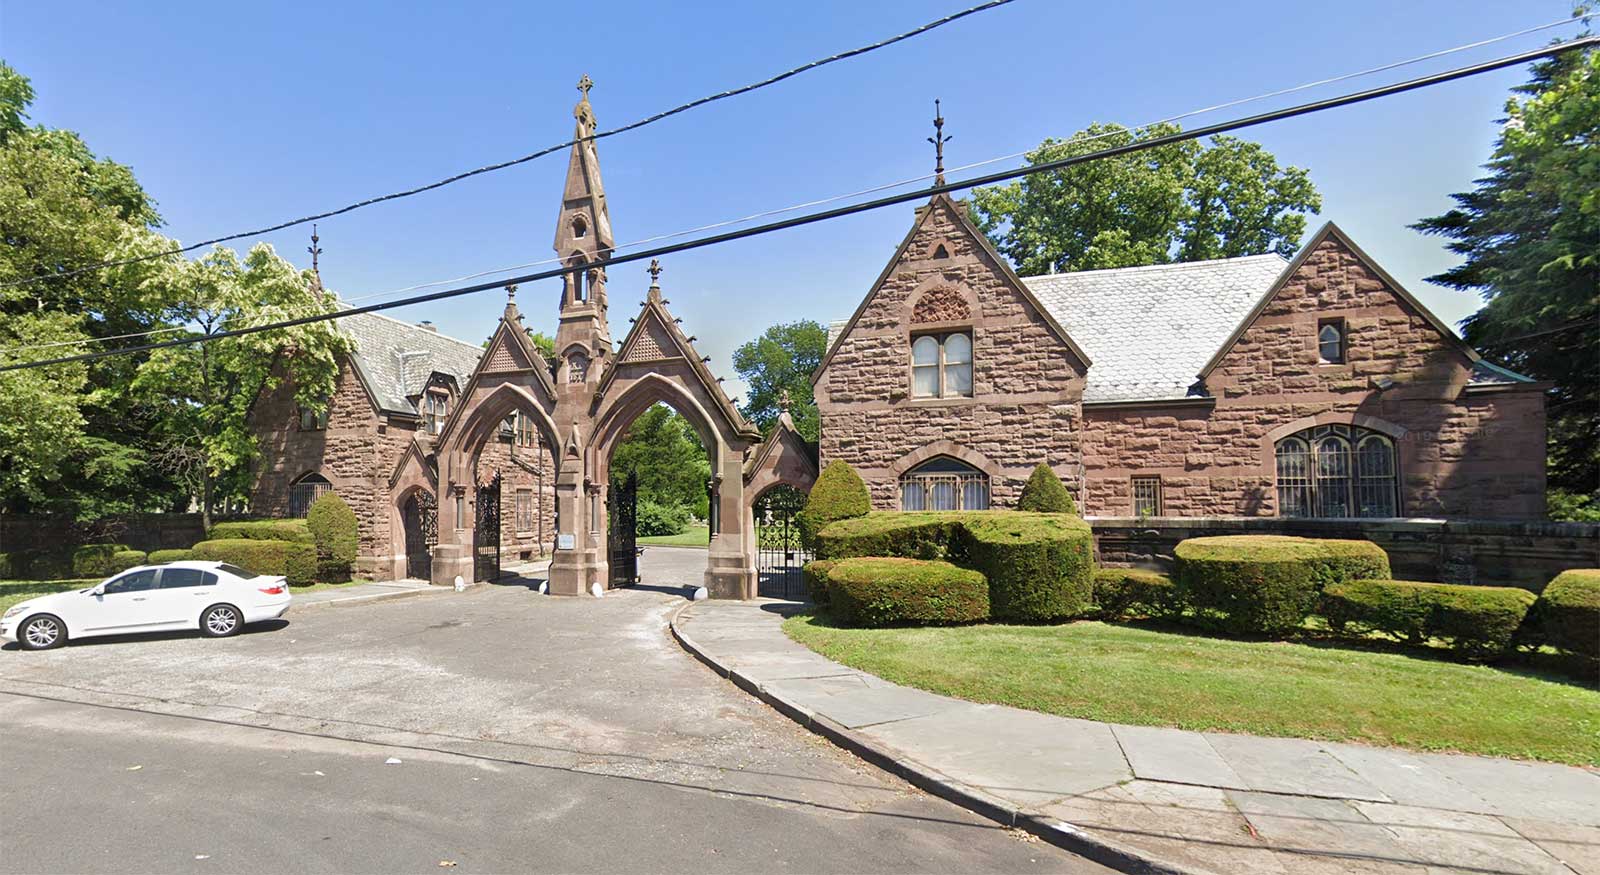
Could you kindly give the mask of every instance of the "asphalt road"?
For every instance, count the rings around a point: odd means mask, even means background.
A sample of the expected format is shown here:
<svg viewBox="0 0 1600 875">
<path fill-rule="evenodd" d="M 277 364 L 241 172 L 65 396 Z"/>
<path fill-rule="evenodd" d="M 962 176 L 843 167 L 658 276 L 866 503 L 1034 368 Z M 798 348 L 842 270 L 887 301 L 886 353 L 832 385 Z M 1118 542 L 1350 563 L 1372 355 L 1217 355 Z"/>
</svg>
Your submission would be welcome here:
<svg viewBox="0 0 1600 875">
<path fill-rule="evenodd" d="M 691 659 L 670 640 L 664 621 L 682 599 L 674 584 L 699 581 L 703 553 L 651 548 L 643 566 L 646 588 L 609 593 L 605 599 L 541 597 L 521 584 L 290 615 L 289 620 L 223 641 L 183 635 L 87 642 L 44 653 L 0 652 L 0 872 L 379 872 L 452 871 L 891 872 L 1101 872 L 1097 866 L 922 793 L 800 729 Z"/>
</svg>

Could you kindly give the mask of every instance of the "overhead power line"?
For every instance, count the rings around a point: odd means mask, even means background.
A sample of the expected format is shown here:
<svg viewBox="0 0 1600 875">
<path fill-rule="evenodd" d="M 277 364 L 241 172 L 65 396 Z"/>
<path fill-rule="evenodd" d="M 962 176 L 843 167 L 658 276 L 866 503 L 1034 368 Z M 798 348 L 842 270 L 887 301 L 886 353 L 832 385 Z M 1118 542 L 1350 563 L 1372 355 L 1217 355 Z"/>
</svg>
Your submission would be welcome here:
<svg viewBox="0 0 1600 875">
<path fill-rule="evenodd" d="M 100 359 L 286 328 L 458 297 L 515 284 L 529 283 L 574 272 L 644 260 L 853 215 L 943 193 L 1003 182 L 1024 176 L 1051 172 L 1091 161 L 1133 153 L 1387 97 L 1474 76 L 1573 51 L 1600 46 L 1600 36 L 1590 36 L 1395 83 L 1121 145 L 1115 147 L 1020 168 L 1009 169 L 746 228 L 580 264 L 339 311 L 153 343 L 30 362 L 0 366 L 0 372 Z"/>
<path fill-rule="evenodd" d="M 868 53 L 923 34 L 963 18 L 1009 4 L 1015 0 L 990 0 L 942 17 L 895 36 L 807 63 L 759 81 L 718 93 L 702 97 L 618 127 L 596 132 L 588 137 L 562 142 L 516 158 L 480 167 L 409 189 L 369 198 L 335 209 L 282 222 L 263 228 L 224 235 L 185 246 L 125 259 L 103 262 L 57 273 L 44 274 L 0 284 L 1 289 L 48 280 L 68 278 L 88 272 L 176 255 L 221 243 L 275 232 L 299 225 L 348 213 L 368 206 L 409 197 L 446 186 L 465 179 L 523 164 L 570 147 L 579 142 L 593 141 L 634 130 L 710 103 L 749 93 L 824 66 Z"/>
<path fill-rule="evenodd" d="M 1220 110 L 1367 76 L 1478 48 L 1560 26 L 1583 22 L 1582 18 L 1568 17 L 1543 24 L 1369 68 L 1328 77 L 1195 109 L 1136 125 L 1133 131 L 1175 122 Z M 745 223 L 765 218 L 885 191 L 933 179 L 933 172 L 848 192 L 667 233 L 658 234 L 617 245 L 613 250 L 619 252 L 633 247 Z M 452 284 L 513 271 L 560 263 L 563 259 L 552 257 L 445 279 L 414 284 L 341 299 L 349 304 L 432 287 Z M 188 331 L 186 326 L 170 326 L 145 331 L 99 337 L 82 338 L 0 349 L 0 355 L 54 348 L 81 346 Z M 953 167 L 948 172 L 952 174 L 1026 156 L 1037 148 L 1031 148 Z M 1101 133 L 1073 138 L 1073 143 L 1082 144 L 1118 135 L 1121 131 L 1109 130 Z"/>
</svg>

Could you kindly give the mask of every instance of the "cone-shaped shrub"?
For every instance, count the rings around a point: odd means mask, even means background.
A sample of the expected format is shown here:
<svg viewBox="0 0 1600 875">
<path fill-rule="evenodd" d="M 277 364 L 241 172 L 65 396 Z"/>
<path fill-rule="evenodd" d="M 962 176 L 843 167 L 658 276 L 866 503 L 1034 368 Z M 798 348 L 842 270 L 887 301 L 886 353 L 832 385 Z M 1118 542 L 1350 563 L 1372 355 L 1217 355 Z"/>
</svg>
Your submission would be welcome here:
<svg viewBox="0 0 1600 875">
<path fill-rule="evenodd" d="M 805 508 L 796 516 L 803 543 L 809 549 L 814 549 L 817 533 L 829 523 L 843 519 L 864 516 L 870 511 L 870 500 L 865 484 L 849 464 L 835 460 L 825 468 L 810 491 Z"/>
<path fill-rule="evenodd" d="M 1077 509 L 1070 493 L 1052 469 L 1044 463 L 1040 463 L 1032 472 L 1022 491 L 1017 510 L 1033 512 L 1054 513 L 1076 513 Z"/>
<path fill-rule="evenodd" d="M 307 515 L 307 523 L 316 548 L 318 579 L 327 582 L 340 582 L 347 581 L 358 554 L 359 545 L 357 520 L 352 510 L 335 492 L 325 493 L 314 501 Z"/>
</svg>

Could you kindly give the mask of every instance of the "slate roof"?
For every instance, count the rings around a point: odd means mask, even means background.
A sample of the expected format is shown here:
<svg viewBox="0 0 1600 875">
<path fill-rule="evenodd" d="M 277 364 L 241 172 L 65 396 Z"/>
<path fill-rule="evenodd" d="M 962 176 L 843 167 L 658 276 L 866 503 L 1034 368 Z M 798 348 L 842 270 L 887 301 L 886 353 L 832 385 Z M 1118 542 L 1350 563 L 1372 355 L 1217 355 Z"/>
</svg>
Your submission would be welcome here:
<svg viewBox="0 0 1600 875">
<path fill-rule="evenodd" d="M 1186 398 L 1205 364 L 1279 277 L 1288 262 L 1277 254 L 1215 260 L 1025 277 L 1023 282 L 1092 359 L 1083 396 L 1086 402 Z"/>
<path fill-rule="evenodd" d="M 1290 262 L 1275 253 L 1195 262 L 1022 277 L 1023 283 L 1092 360 L 1084 391 L 1084 402 L 1169 400 L 1189 397 L 1201 371 L 1280 277 Z M 1470 384 L 1487 385 L 1532 382 L 1528 378 L 1482 360 L 1474 363 Z M 837 320 L 828 324 L 828 346 L 830 350 L 849 323 Z"/>
<path fill-rule="evenodd" d="M 362 313 L 335 319 L 339 329 L 354 342 L 356 349 L 353 355 L 358 372 L 383 412 L 415 415 L 420 411 L 407 396 L 420 395 L 434 371 L 447 374 L 464 387 L 473 373 L 483 352 L 482 346 L 441 334 L 433 330 L 377 313 Z"/>
</svg>

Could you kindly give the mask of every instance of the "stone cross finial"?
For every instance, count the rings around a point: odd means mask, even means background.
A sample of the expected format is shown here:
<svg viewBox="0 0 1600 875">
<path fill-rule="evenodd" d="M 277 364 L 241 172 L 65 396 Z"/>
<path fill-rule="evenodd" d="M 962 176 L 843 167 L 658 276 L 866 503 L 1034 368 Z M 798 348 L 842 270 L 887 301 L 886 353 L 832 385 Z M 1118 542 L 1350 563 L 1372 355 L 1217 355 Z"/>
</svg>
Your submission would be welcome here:
<svg viewBox="0 0 1600 875">
<path fill-rule="evenodd" d="M 595 85 L 588 75 L 584 74 L 581 78 L 576 87 L 582 94 L 582 99 L 587 101 L 588 97 L 588 93 L 592 88 Z"/>
<path fill-rule="evenodd" d="M 514 302 L 516 292 L 519 287 L 515 284 L 509 284 L 505 286 L 508 296 L 508 302 Z"/>
<path fill-rule="evenodd" d="M 942 131 L 944 122 L 940 108 L 940 102 L 937 98 L 935 102 L 936 110 L 936 116 L 934 120 L 935 135 L 926 139 L 936 147 L 935 185 L 944 185 L 946 181 L 944 174 L 943 155 L 943 146 L 953 138 L 943 135 Z"/>
<path fill-rule="evenodd" d="M 659 277 L 663 270 L 659 264 L 659 260 L 653 258 L 647 271 L 651 277 L 651 287 L 655 288 L 659 288 Z"/>
<path fill-rule="evenodd" d="M 786 387 L 780 391 L 777 402 L 780 412 L 787 414 L 790 410 L 792 405 L 792 398 Z"/>
</svg>

